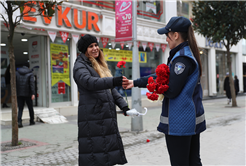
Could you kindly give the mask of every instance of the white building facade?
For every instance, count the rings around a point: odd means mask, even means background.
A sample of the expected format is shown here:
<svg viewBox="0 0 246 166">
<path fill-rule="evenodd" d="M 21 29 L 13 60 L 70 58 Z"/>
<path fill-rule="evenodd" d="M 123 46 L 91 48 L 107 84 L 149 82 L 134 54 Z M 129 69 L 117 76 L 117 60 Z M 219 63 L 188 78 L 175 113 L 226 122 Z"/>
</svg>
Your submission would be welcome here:
<svg viewBox="0 0 246 166">
<path fill-rule="evenodd" d="M 79 53 L 77 49 L 77 41 L 81 35 L 88 34 L 94 35 L 98 38 L 100 47 L 104 53 L 112 74 L 116 76 L 119 71 L 116 67 L 117 62 L 120 60 L 115 57 L 127 54 L 131 54 L 130 42 L 119 43 L 114 42 L 115 36 L 115 22 L 114 1 L 100 4 L 95 4 L 91 1 L 78 2 L 74 3 L 64 2 L 50 22 L 40 17 L 30 18 L 22 21 L 15 31 L 14 42 L 17 69 L 23 64 L 28 62 L 36 78 L 37 95 L 36 106 L 41 107 L 73 107 L 78 105 L 78 90 L 73 78 L 73 66 L 77 56 Z M 164 27 L 171 17 L 179 15 L 179 9 L 177 1 L 154 1 L 146 2 L 138 1 L 138 7 L 137 30 L 137 39 L 139 43 L 139 54 L 144 57 L 140 61 L 140 75 L 143 76 L 153 73 L 157 65 L 167 62 L 170 50 L 167 44 L 165 35 L 157 35 L 157 29 Z M 223 96 L 223 81 L 226 73 L 225 60 L 226 48 L 220 43 L 213 43 L 209 40 L 199 35 L 195 35 L 197 40 L 202 60 L 203 70 L 201 81 L 204 93 L 204 97 L 210 97 Z M 246 64 L 246 57 L 243 53 L 243 40 L 231 48 L 232 64 L 232 70 L 233 74 L 238 76 L 240 84 L 240 92 L 244 92 L 243 85 L 243 71 L 245 70 L 242 65 Z M 2 84 L 2 102 L 8 93 L 4 88 L 4 73 L 9 62 L 8 53 L 8 45 L 6 45 L 8 32 L 2 20 L 1 25 L 1 62 L 5 62 L 1 72 Z M 127 77 L 131 79 L 133 64 L 129 61 L 124 72 Z M 146 100 L 146 89 L 141 89 L 142 100 Z M 128 90 L 126 94 L 131 95 L 131 90 Z M 146 102 L 141 102 L 144 107 Z M 118 88 L 120 94 L 122 89 Z M 112 55 L 111 60 L 109 55 Z M 155 45 L 148 45 L 152 43 Z"/>
</svg>

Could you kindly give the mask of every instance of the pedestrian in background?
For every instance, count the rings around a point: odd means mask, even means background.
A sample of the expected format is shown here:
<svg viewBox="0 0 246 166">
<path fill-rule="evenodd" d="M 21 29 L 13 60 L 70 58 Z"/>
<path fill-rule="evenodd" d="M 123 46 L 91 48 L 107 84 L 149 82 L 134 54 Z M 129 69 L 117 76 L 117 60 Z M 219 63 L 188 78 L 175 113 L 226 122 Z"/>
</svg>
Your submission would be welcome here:
<svg viewBox="0 0 246 166">
<path fill-rule="evenodd" d="M 30 125 L 35 125 L 34 118 L 33 101 L 31 100 L 35 99 L 35 95 L 34 78 L 32 71 L 28 68 L 30 64 L 26 64 L 26 66 L 24 66 L 18 69 L 16 73 L 16 83 L 17 93 L 18 111 L 18 126 L 19 128 L 23 127 L 22 122 L 22 116 L 25 103 L 27 104 L 29 112 L 30 120 Z"/>
<path fill-rule="evenodd" d="M 200 133 L 206 129 L 204 110 L 202 102 L 202 90 L 200 82 L 202 71 L 200 56 L 193 29 L 190 20 L 184 17 L 172 17 L 165 28 L 158 29 L 158 34 L 164 34 L 167 36 L 166 40 L 171 50 L 167 62 L 170 70 L 169 81 L 169 89 L 164 94 L 164 98 L 162 108 L 162 112 L 160 118 L 160 122 L 157 130 L 165 134 L 166 143 L 170 159 L 171 165 L 185 165 L 189 166 L 193 165 L 200 166 L 202 165 L 200 157 Z M 155 79 L 157 74 L 152 74 L 152 75 L 143 77 L 136 80 L 129 80 L 129 85 L 125 88 L 137 87 L 141 87 L 145 88 L 148 83 L 148 78 L 151 76 Z"/>
<path fill-rule="evenodd" d="M 239 81 L 237 77 L 237 74 L 236 76 L 235 74 L 234 79 L 235 93 L 237 97 L 239 90 Z"/>
<path fill-rule="evenodd" d="M 224 81 L 224 90 L 226 93 L 226 97 L 227 95 L 228 100 L 227 104 L 230 104 L 231 100 L 231 96 L 230 85 L 229 76 L 229 72 L 227 72 L 226 75 L 226 77 Z"/>
<path fill-rule="evenodd" d="M 122 140 L 118 128 L 117 122 L 116 105 L 123 111 L 126 116 L 126 110 L 129 110 L 127 103 L 117 91 L 114 87 L 128 84 L 126 77 L 122 76 L 118 77 L 113 77 L 104 58 L 103 52 L 99 49 L 99 45 L 95 36 L 87 34 L 78 40 L 78 48 L 81 53 L 77 58 L 73 70 L 73 77 L 78 87 L 79 94 L 78 121 L 79 162 L 79 166 L 111 166 L 117 164 L 123 164 L 127 163 L 125 155 Z"/>
<path fill-rule="evenodd" d="M 5 81 L 7 93 L 7 95 L 3 103 L 2 108 L 9 108 L 9 106 L 7 104 L 8 100 L 9 101 L 11 94 L 10 78 L 10 64 L 9 64 L 5 72 Z"/>
</svg>

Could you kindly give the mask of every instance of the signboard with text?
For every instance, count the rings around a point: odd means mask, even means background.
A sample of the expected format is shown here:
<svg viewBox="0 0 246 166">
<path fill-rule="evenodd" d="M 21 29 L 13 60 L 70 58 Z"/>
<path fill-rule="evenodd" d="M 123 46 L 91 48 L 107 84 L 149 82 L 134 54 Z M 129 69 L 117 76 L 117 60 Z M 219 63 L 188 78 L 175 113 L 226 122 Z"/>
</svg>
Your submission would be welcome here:
<svg viewBox="0 0 246 166">
<path fill-rule="evenodd" d="M 116 36 L 115 41 L 117 42 L 124 41 L 128 41 L 132 40 L 132 1 L 130 0 L 117 0 L 115 3 L 115 16 L 116 22 L 115 20 L 116 26 Z"/>
<path fill-rule="evenodd" d="M 68 46 L 66 45 L 51 43 L 50 46 L 51 64 L 51 68 L 52 86 L 53 86 L 58 82 L 61 80 L 62 81 L 69 86 L 70 86 L 69 62 L 68 51 Z"/>
<path fill-rule="evenodd" d="M 106 62 L 107 61 L 114 61 L 118 62 L 119 61 L 132 62 L 132 51 L 126 50 L 120 50 L 108 49 L 104 48 L 102 49 L 105 57 Z M 139 63 L 147 63 L 147 56 L 146 52 L 143 52 L 139 51 Z"/>
</svg>

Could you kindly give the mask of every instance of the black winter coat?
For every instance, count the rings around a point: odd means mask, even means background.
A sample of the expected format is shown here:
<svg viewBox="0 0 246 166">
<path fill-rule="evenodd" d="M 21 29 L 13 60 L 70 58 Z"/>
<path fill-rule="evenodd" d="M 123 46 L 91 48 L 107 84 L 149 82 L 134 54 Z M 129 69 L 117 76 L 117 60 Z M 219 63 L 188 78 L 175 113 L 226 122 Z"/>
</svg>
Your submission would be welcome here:
<svg viewBox="0 0 246 166">
<path fill-rule="evenodd" d="M 224 89 L 226 92 L 226 94 L 227 98 L 231 99 L 231 95 L 230 86 L 229 77 L 227 76 L 224 81 Z"/>
<path fill-rule="evenodd" d="M 116 116 L 116 105 L 121 109 L 127 106 L 126 102 L 113 86 L 113 77 L 109 77 L 101 78 L 98 74 L 92 67 L 92 65 L 88 58 L 82 53 L 77 57 L 74 65 L 73 74 L 74 79 L 78 87 L 79 92 L 78 121 L 79 162 L 79 166 L 111 166 L 117 164 L 123 164 L 127 163 L 120 134 L 119 134 Z"/>
<path fill-rule="evenodd" d="M 237 79 L 234 80 L 235 91 L 236 95 L 238 94 L 239 90 L 239 80 Z"/>
<path fill-rule="evenodd" d="M 24 66 L 21 69 L 20 67 L 16 73 L 16 84 L 17 92 L 17 96 L 30 97 L 35 94 L 34 79 L 33 73 L 32 72 L 28 67 Z"/>
</svg>

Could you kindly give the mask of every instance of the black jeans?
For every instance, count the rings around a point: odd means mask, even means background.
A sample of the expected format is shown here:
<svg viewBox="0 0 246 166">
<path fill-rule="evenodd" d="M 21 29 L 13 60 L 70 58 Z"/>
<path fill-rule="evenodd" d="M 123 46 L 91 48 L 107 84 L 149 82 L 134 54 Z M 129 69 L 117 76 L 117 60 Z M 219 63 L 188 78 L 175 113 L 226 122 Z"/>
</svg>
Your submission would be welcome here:
<svg viewBox="0 0 246 166">
<path fill-rule="evenodd" d="M 171 165 L 174 166 L 200 166 L 202 165 L 200 157 L 200 134 L 196 134 L 198 135 L 186 136 L 177 136 L 165 135 L 167 148 L 169 153 Z"/>
<path fill-rule="evenodd" d="M 29 112 L 30 119 L 30 123 L 34 122 L 34 116 L 33 103 L 31 97 L 25 97 L 19 96 L 18 98 L 17 96 L 18 108 L 18 122 L 22 123 L 20 122 L 22 122 L 22 116 L 25 103 L 27 104 Z"/>
</svg>

